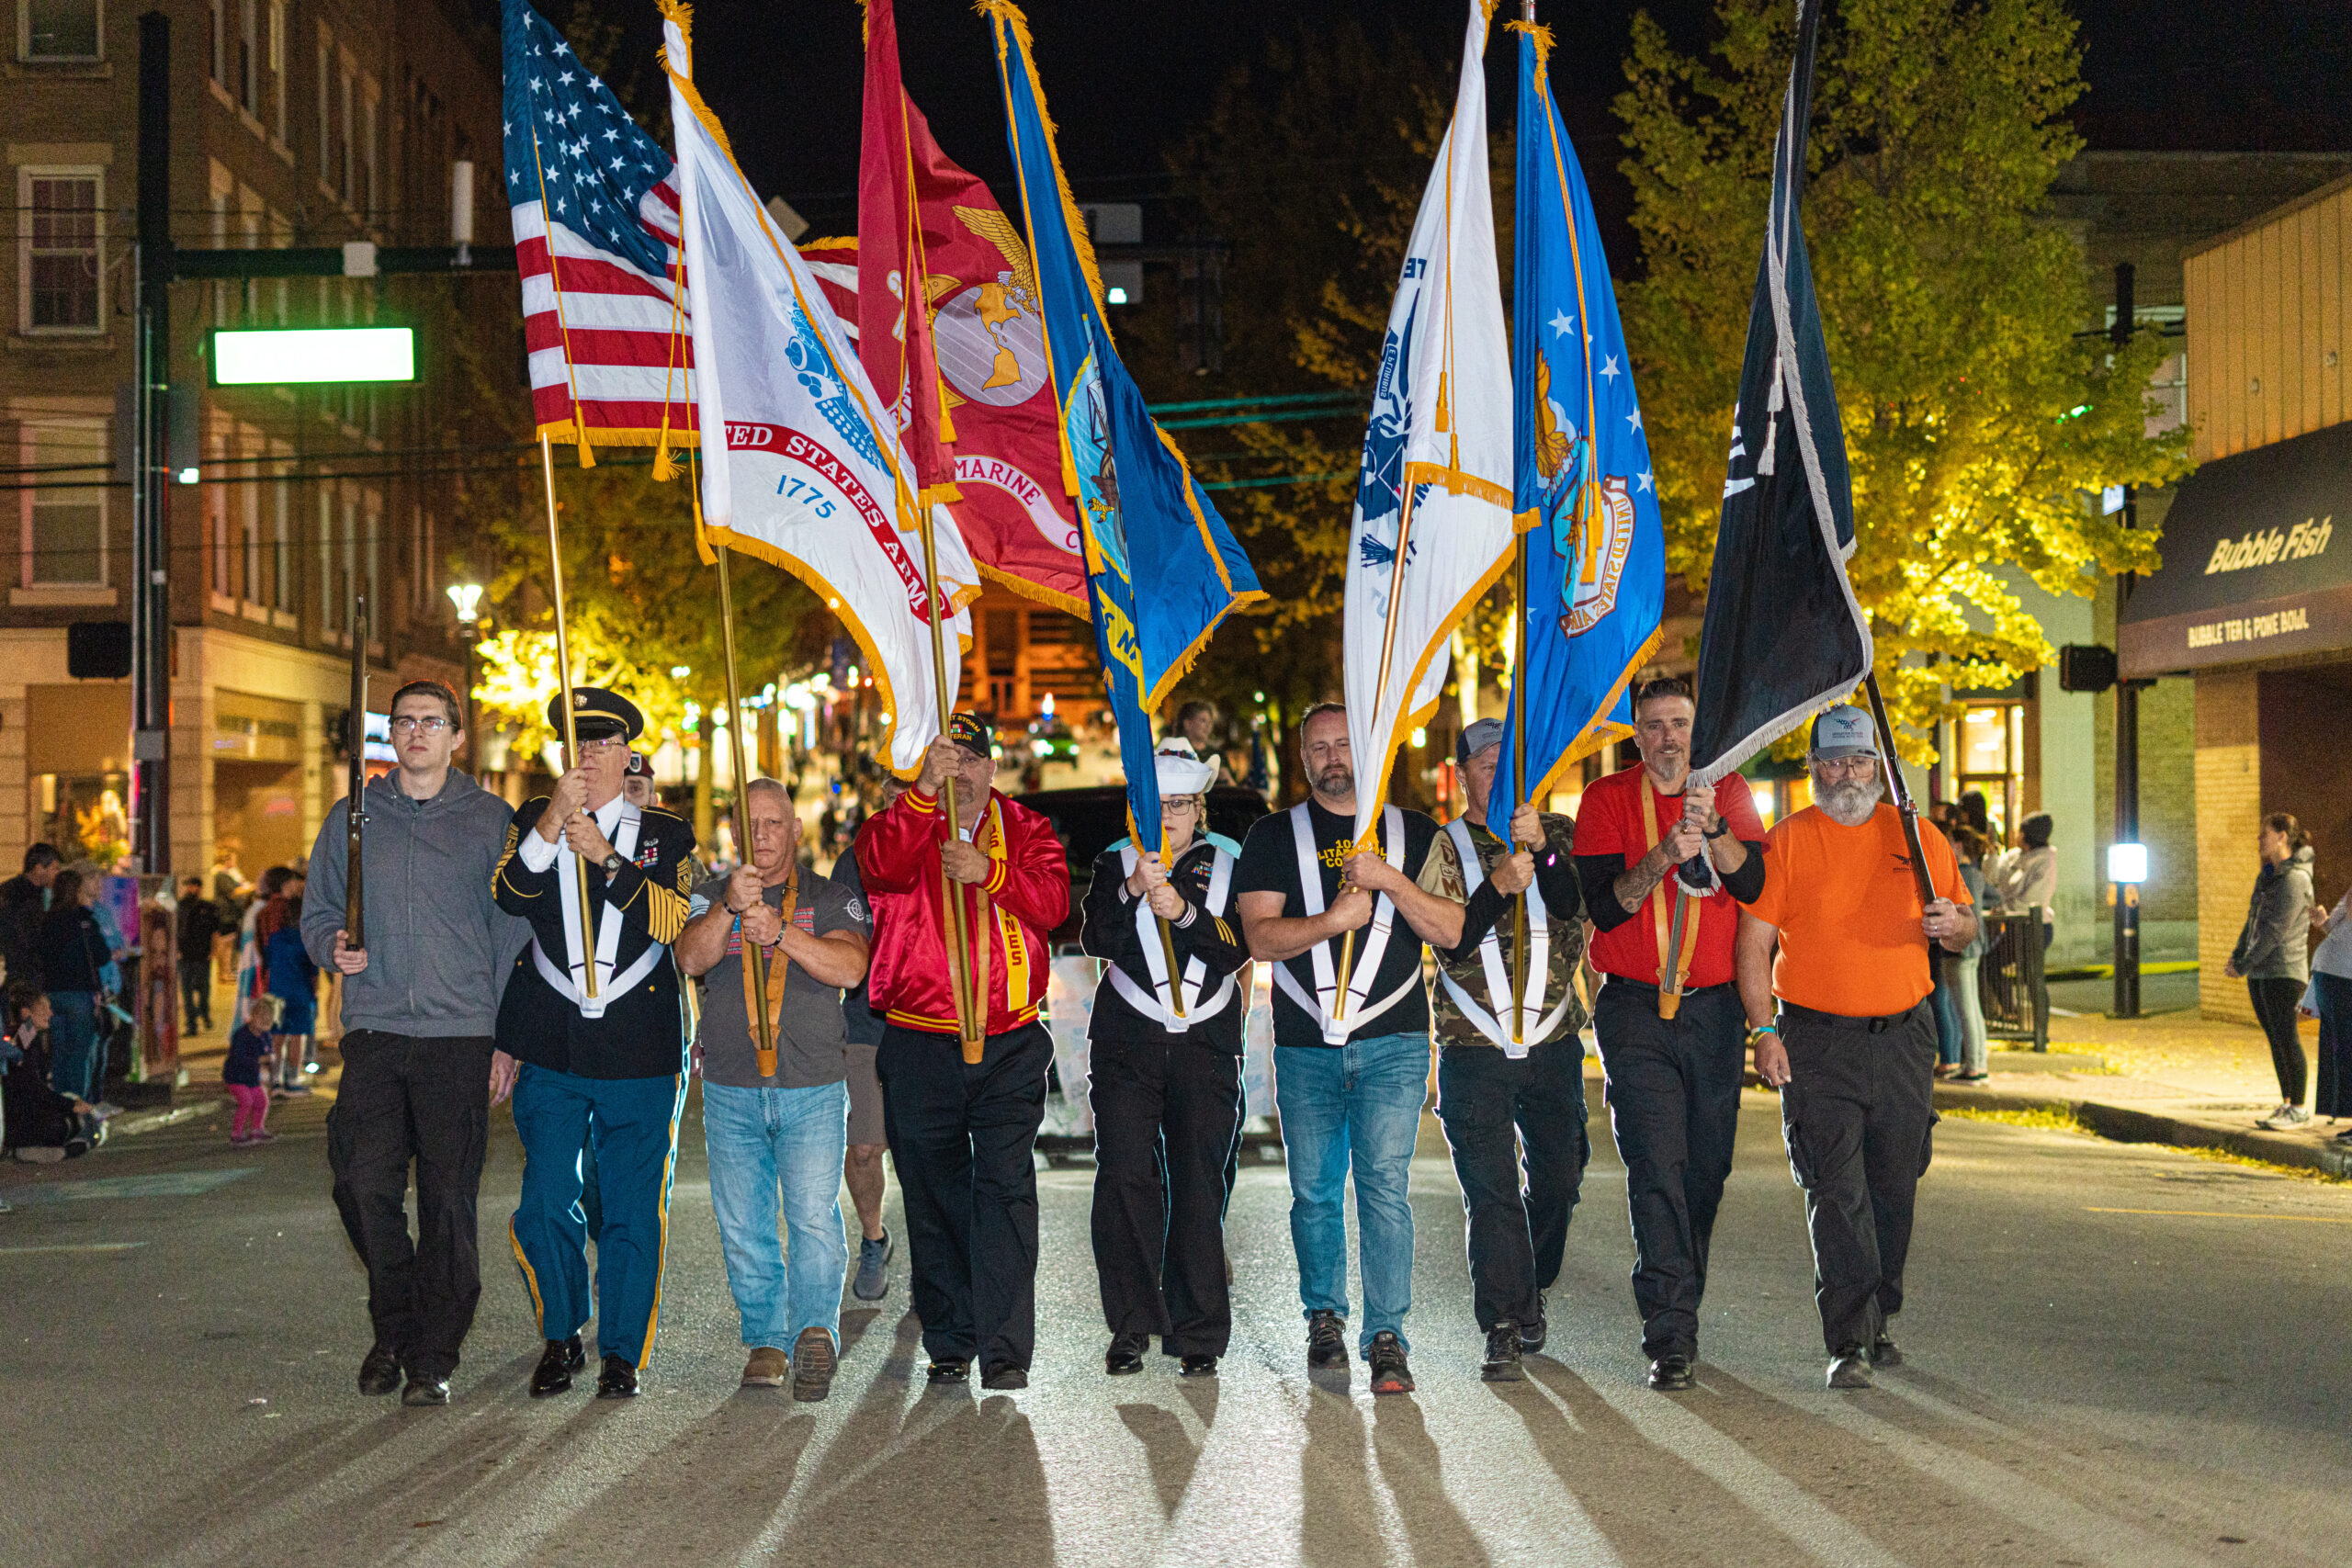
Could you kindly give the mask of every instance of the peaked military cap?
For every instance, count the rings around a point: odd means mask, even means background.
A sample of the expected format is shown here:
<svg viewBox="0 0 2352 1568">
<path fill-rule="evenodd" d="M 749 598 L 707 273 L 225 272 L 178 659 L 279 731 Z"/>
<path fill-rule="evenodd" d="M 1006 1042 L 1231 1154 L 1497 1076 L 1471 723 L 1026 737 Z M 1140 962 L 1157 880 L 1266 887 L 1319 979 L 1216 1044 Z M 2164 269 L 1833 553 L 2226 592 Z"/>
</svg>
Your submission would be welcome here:
<svg viewBox="0 0 2352 1568">
<path fill-rule="evenodd" d="M 645 725 L 640 710 L 626 697 L 604 688 L 583 685 L 571 688 L 572 720 L 577 736 L 582 741 L 618 738 L 634 741 L 641 733 Z M 547 718 L 550 728 L 560 737 L 564 731 L 563 697 L 560 692 L 548 705 Z"/>
</svg>

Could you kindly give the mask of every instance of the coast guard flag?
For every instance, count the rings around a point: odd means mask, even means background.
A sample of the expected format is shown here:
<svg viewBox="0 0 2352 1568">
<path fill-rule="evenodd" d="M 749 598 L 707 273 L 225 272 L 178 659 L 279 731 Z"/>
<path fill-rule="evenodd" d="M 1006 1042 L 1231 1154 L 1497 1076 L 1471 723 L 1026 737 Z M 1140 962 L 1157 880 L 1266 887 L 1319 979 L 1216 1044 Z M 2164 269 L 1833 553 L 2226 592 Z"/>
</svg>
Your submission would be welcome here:
<svg viewBox="0 0 2352 1568">
<path fill-rule="evenodd" d="M 987 0 L 1006 99 L 1009 136 L 1030 234 L 1060 422 L 1063 484 L 1077 502 L 1096 637 L 1121 742 L 1132 829 L 1138 846 L 1163 842 L 1150 715 L 1182 676 L 1223 617 L 1239 604 L 1263 597 L 1250 564 L 1174 446 L 1151 420 L 1143 397 L 1113 348 L 1091 244 L 1066 189 L 1035 67 L 1025 19 L 1011 0 Z"/>
<path fill-rule="evenodd" d="M 558 440 L 578 441 L 583 467 L 593 464 L 593 445 L 654 446 L 695 434 L 691 350 L 683 302 L 674 298 L 678 193 L 673 161 L 624 112 L 611 89 L 578 62 L 563 37 L 523 0 L 503 0 L 503 172 L 517 254 L 535 426 Z"/>
<path fill-rule="evenodd" d="M 719 126 L 694 87 L 684 7 L 664 0 L 665 48 L 681 181 L 683 241 L 693 286 L 705 526 L 711 540 L 779 565 L 810 584 L 856 638 L 877 682 L 893 768 L 911 776 L 942 725 L 913 475 L 890 419 L 802 262 L 732 161 Z M 959 649 L 969 641 L 968 601 L 978 593 L 977 575 L 951 520 L 938 508 L 933 525 L 949 702 L 959 680 Z"/>
<path fill-rule="evenodd" d="M 1718 535 L 1701 637 L 1690 759 L 1694 780 L 1713 784 L 1821 708 L 1844 700 L 1869 674 L 1874 655 L 1871 630 L 1844 570 L 1856 544 L 1847 457 L 1799 216 L 1820 0 L 1802 0 L 1796 49 L 1776 143 L 1770 214 L 1746 348 Z"/>
<path fill-rule="evenodd" d="M 1544 802 L 1567 764 L 1633 730 L 1627 682 L 1657 649 L 1665 585 L 1662 525 L 1642 417 L 1594 209 L 1547 85 L 1548 29 L 1513 22 L 1520 39 L 1514 277 L 1515 504 L 1527 547 L 1527 574 L 1516 602 L 1528 618 L 1525 667 L 1513 674 L 1523 687 L 1506 706 L 1502 758 L 1487 808 L 1489 823 L 1508 823 L 1521 798 Z M 1525 708 L 1524 791 L 1514 773 L 1522 694 Z"/>
<path fill-rule="evenodd" d="M 1343 618 L 1345 694 L 1358 790 L 1357 840 L 1363 845 L 1384 802 L 1391 759 L 1409 730 L 1434 712 L 1447 671 L 1442 652 L 1455 624 L 1508 565 L 1512 544 L 1511 391 L 1491 210 L 1483 51 L 1487 39 L 1486 6 L 1471 0 L 1455 114 L 1436 159 L 1408 243 L 1382 350 L 1352 519 Z"/>
</svg>

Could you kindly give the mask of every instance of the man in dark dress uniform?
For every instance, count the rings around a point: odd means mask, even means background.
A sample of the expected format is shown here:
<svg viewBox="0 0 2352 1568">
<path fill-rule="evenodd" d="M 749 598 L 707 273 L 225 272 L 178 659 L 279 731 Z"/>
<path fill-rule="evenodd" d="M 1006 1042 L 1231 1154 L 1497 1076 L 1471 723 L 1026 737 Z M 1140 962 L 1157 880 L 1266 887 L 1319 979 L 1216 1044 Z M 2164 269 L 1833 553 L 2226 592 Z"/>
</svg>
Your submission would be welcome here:
<svg viewBox="0 0 2352 1568">
<path fill-rule="evenodd" d="M 597 1252 L 598 1397 L 634 1397 L 655 1336 L 684 1063 L 677 976 L 670 948 L 685 926 L 695 870 L 691 825 L 662 809 L 634 807 L 622 795 L 630 743 L 643 728 L 641 713 L 623 696 L 594 687 L 573 688 L 576 755 L 551 796 L 530 799 L 516 813 L 493 883 L 499 907 L 530 922 L 533 942 L 517 961 L 498 1016 L 494 1065 L 500 1098 L 510 1082 L 526 1168 L 510 1238 L 529 1286 L 547 1347 L 529 1385 L 535 1398 L 564 1391 L 586 1363 L 580 1336 L 590 1314 L 581 1163 L 583 1142 L 592 1134 L 603 1202 Z M 582 898 L 594 931 L 593 952 L 583 950 Z M 549 726 L 561 730 L 560 698 L 550 704 Z"/>
</svg>

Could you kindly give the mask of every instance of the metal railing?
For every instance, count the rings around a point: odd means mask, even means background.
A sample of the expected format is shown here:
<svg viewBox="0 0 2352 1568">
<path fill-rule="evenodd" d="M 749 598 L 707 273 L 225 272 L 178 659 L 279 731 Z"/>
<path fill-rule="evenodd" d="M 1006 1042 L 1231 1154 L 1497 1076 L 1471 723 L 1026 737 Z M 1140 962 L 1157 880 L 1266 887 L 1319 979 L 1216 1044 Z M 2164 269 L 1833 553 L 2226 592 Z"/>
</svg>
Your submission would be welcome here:
<svg viewBox="0 0 2352 1568">
<path fill-rule="evenodd" d="M 2037 1053 L 2048 1050 L 2050 1013 L 2041 914 L 2038 910 L 2016 914 L 1986 914 L 1982 917 L 1985 946 L 1976 972 L 1981 1002 L 1988 1038 L 2028 1041 Z"/>
</svg>

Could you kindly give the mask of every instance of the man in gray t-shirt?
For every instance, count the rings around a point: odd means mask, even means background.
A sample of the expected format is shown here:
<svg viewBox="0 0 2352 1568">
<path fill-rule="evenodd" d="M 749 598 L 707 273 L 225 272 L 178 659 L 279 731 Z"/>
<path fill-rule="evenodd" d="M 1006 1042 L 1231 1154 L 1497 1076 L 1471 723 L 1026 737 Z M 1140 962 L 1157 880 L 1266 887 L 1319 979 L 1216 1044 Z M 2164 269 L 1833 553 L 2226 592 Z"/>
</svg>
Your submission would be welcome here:
<svg viewBox="0 0 2352 1568">
<path fill-rule="evenodd" d="M 789 1365 L 797 1400 L 825 1398 L 833 1372 L 847 1255 L 838 1196 L 845 1151 L 848 1100 L 840 992 L 865 976 L 869 923 L 863 897 L 797 864 L 800 825 L 780 784 L 759 778 L 745 792 L 752 863 L 698 888 L 674 953 L 687 973 L 707 978 L 701 1029 L 704 1119 L 713 1205 L 749 1359 L 742 1380 L 746 1385 L 781 1386 Z M 746 954 L 761 962 L 773 1034 L 774 1061 L 760 1061 Z M 778 1236 L 779 1212 L 790 1233 L 789 1264 Z"/>
</svg>

